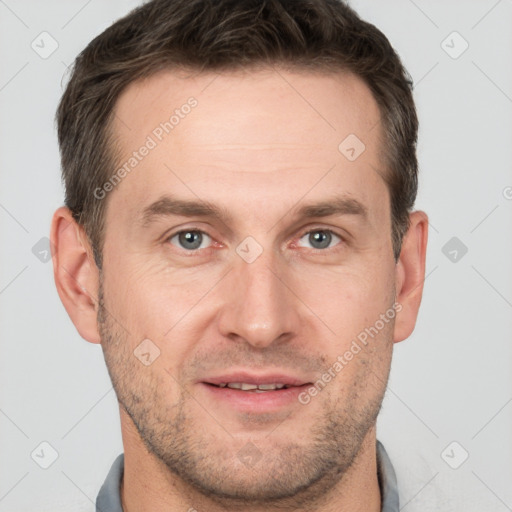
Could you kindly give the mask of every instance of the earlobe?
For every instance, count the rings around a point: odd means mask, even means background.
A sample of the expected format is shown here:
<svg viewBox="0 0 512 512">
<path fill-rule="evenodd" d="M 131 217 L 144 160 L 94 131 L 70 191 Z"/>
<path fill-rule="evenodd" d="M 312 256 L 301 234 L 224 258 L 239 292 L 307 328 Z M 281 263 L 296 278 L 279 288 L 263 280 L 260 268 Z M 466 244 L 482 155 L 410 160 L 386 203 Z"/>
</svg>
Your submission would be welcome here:
<svg viewBox="0 0 512 512">
<path fill-rule="evenodd" d="M 99 280 L 99 272 L 94 260 L 86 235 L 82 227 L 77 224 L 68 208 L 60 207 L 54 214 L 52 221 L 50 238 L 54 252 L 53 256 L 54 276 L 56 287 L 60 298 L 68 314 L 79 333 L 83 338 L 92 343 L 100 343 L 100 338 L 97 326 L 97 299 Z"/>
<path fill-rule="evenodd" d="M 410 336 L 414 329 L 421 301 L 425 276 L 425 265 L 428 236 L 428 217 L 423 211 L 416 211 L 410 214 L 410 226 L 403 240 L 402 247 L 399 260 L 396 265 L 395 283 L 396 289 L 396 302 L 401 306 L 396 318 L 394 334 L 394 342 L 399 342 Z"/>
</svg>

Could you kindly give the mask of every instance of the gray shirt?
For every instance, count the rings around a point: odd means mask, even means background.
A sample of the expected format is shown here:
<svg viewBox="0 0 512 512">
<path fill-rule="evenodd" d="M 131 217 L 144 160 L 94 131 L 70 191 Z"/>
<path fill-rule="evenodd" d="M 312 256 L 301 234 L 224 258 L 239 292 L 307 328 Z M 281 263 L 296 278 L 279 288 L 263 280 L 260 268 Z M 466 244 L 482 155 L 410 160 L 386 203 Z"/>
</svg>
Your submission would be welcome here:
<svg viewBox="0 0 512 512">
<path fill-rule="evenodd" d="M 391 462 L 383 445 L 377 439 L 377 457 L 378 479 L 381 493 L 382 505 L 382 512 L 399 512 L 399 501 L 396 476 Z M 96 504 L 96 512 L 123 512 L 120 495 L 120 484 L 122 479 L 124 467 L 124 454 L 120 454 L 115 460 L 97 497 Z"/>
</svg>

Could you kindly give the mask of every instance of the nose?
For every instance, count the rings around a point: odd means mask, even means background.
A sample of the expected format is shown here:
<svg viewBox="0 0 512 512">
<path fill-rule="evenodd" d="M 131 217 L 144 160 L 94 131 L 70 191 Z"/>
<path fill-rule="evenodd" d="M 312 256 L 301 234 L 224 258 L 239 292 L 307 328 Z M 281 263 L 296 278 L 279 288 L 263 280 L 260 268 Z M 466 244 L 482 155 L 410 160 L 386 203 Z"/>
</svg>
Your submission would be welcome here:
<svg viewBox="0 0 512 512">
<path fill-rule="evenodd" d="M 223 306 L 219 318 L 219 329 L 222 335 L 234 341 L 244 341 L 256 348 L 262 349 L 276 342 L 283 342 L 293 337 L 298 331 L 300 324 L 300 309 L 302 304 L 297 296 L 293 292 L 291 270 L 284 260 L 279 261 L 279 256 L 273 255 L 270 250 L 265 250 L 256 260 L 251 263 L 246 262 L 235 254 L 235 262 L 225 281 L 222 290 L 223 298 L 222 302 Z"/>
</svg>

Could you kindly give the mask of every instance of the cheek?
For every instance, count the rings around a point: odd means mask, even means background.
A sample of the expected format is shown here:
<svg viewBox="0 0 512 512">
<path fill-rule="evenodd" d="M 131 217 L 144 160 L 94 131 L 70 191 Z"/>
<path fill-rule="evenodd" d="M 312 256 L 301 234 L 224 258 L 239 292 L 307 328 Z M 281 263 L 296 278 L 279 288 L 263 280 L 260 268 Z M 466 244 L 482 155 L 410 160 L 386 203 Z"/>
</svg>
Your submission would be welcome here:
<svg viewBox="0 0 512 512">
<path fill-rule="evenodd" d="M 222 307 L 230 307 L 230 294 L 236 285 L 235 280 L 230 284 L 229 263 L 223 264 L 212 262 L 197 266 L 177 268 L 171 266 L 162 259 L 132 254 L 116 257 L 116 264 L 106 277 L 106 285 L 110 293 L 112 313 L 135 339 L 151 338 L 160 346 L 171 346 L 178 352 L 186 351 L 187 339 L 198 339 Z M 302 262 L 287 264 L 282 268 L 282 278 L 312 314 L 310 319 L 304 319 L 323 337 L 335 337 L 334 350 L 343 352 L 345 346 L 364 329 L 374 324 L 380 314 L 385 312 L 393 302 L 392 294 L 394 274 L 392 270 L 386 271 L 384 263 L 369 255 L 364 255 L 349 265 L 329 266 Z M 333 345 L 324 348 L 331 352 Z M 218 282 L 225 279 L 221 287 Z"/>
<path fill-rule="evenodd" d="M 359 334 L 364 329 L 374 324 L 381 314 L 385 313 L 393 303 L 394 283 L 393 279 L 394 275 L 391 269 L 385 272 L 377 263 L 358 269 L 340 268 L 336 272 L 323 269 L 311 272 L 297 280 L 297 293 L 309 307 L 322 321 L 337 338 L 338 342 L 342 346 Z"/>
<path fill-rule="evenodd" d="M 197 339 L 210 316 L 212 304 L 207 297 L 223 274 L 220 268 L 212 267 L 208 270 L 171 269 L 168 265 L 127 258 L 114 272 L 110 272 L 106 285 L 109 291 L 110 310 L 113 315 L 131 335 L 133 345 L 148 337 L 156 343 L 163 352 L 172 346 L 173 358 L 180 359 L 180 354 L 189 350 L 188 343 L 190 339 Z"/>
</svg>

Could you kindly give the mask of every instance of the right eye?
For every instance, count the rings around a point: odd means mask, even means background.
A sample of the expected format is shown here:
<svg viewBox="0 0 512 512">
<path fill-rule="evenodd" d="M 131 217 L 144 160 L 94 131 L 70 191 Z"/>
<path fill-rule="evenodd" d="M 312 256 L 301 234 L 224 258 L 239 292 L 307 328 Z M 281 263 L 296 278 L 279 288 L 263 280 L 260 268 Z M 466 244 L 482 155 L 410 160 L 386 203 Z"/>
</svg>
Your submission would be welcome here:
<svg viewBox="0 0 512 512">
<path fill-rule="evenodd" d="M 196 251 L 199 249 L 203 249 L 207 248 L 208 240 L 211 241 L 211 237 L 203 231 L 192 229 L 186 229 L 177 232 L 165 239 L 171 243 L 171 244 L 188 251 Z"/>
</svg>

